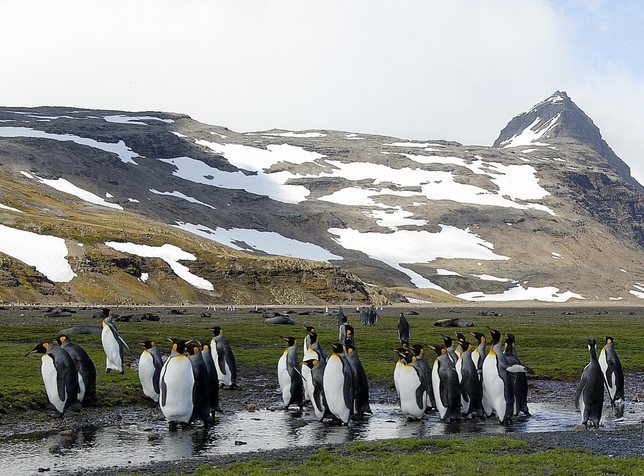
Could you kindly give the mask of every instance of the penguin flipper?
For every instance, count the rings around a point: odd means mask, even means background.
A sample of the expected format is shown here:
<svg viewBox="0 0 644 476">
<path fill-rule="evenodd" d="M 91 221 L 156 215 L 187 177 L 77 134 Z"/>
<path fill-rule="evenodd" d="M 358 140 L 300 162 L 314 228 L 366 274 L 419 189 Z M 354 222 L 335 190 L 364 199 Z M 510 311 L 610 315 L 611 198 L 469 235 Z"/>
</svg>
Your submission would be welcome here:
<svg viewBox="0 0 644 476">
<path fill-rule="evenodd" d="M 508 366 L 505 370 L 508 372 L 513 373 L 521 373 L 534 374 L 534 371 L 528 367 L 522 364 L 516 364 Z"/>
<path fill-rule="evenodd" d="M 582 378 L 577 387 L 575 397 L 575 409 L 578 410 L 580 409 L 580 400 L 585 387 L 586 387 L 586 379 L 584 375 L 582 375 Z"/>
<path fill-rule="evenodd" d="M 58 395 L 61 401 L 66 401 L 66 373 L 72 370 L 66 367 L 60 358 L 56 358 L 56 355 L 50 354 L 51 357 L 54 363 L 54 366 L 56 370 L 57 386 Z"/>
</svg>

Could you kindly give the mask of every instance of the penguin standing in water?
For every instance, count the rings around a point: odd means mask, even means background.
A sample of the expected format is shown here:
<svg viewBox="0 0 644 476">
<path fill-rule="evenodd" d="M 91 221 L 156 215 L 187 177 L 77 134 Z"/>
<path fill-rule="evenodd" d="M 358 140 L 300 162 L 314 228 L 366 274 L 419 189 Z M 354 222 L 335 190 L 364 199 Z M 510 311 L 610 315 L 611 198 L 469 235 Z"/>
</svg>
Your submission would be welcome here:
<svg viewBox="0 0 644 476">
<path fill-rule="evenodd" d="M 430 346 L 437 354 L 432 367 L 432 383 L 435 400 L 440 419 L 443 421 L 456 421 L 460 419 L 461 403 L 461 397 L 458 376 L 452 358 L 448 355 L 446 347 L 440 346 Z"/>
<path fill-rule="evenodd" d="M 61 348 L 65 350 L 71 357 L 76 367 L 78 374 L 78 382 L 79 386 L 78 401 L 82 403 L 95 402 L 96 398 L 96 369 L 93 362 L 87 353 L 80 345 L 73 343 L 67 335 L 62 334 L 57 337 L 57 341 Z"/>
<path fill-rule="evenodd" d="M 581 411 L 581 423 L 587 428 L 589 422 L 598 430 L 602 414 L 604 395 L 604 380 L 597 356 L 596 351 L 596 342 L 594 338 L 589 338 L 587 342 L 589 352 L 590 360 L 584 369 L 579 383 L 577 389 L 575 399 L 575 407 Z"/>
<path fill-rule="evenodd" d="M 329 409 L 324 392 L 323 381 L 326 364 L 320 360 L 316 359 L 309 359 L 304 361 L 304 365 L 310 370 L 310 375 L 308 380 L 306 380 L 305 385 L 308 389 L 308 392 L 311 397 L 311 401 L 317 420 L 321 421 L 325 418 L 333 416 Z"/>
<path fill-rule="evenodd" d="M 169 424 L 170 430 L 176 430 L 178 424 L 189 425 L 194 412 L 194 395 L 195 379 L 191 362 L 185 354 L 186 340 L 168 339 L 172 344 L 172 351 L 162 368 L 160 378 L 160 393 L 159 402 L 161 410 Z"/>
<path fill-rule="evenodd" d="M 350 366 L 351 367 L 354 387 L 354 417 L 362 417 L 366 413 L 372 414 L 369 399 L 369 386 L 367 377 L 362 364 L 359 358 L 355 345 L 351 344 L 347 344 L 345 347 L 345 355 Z"/>
<path fill-rule="evenodd" d="M 317 334 L 313 326 L 306 326 L 307 332 L 304 342 L 304 349 L 303 362 L 301 368 L 301 376 L 304 381 L 304 399 L 308 401 L 312 399 L 311 395 L 309 393 L 309 386 L 305 384 L 310 377 L 311 370 L 304 362 L 312 359 L 326 362 L 326 356 L 319 344 Z"/>
<path fill-rule="evenodd" d="M 510 373 L 510 377 L 512 381 L 512 386 L 514 394 L 514 406 L 513 415 L 518 416 L 522 411 L 525 416 L 531 416 L 527 405 L 528 393 L 528 382 L 526 374 L 527 373 L 520 372 L 516 373 Z M 508 367 L 521 363 L 514 347 L 515 341 L 514 334 L 506 334 L 504 354 Z"/>
<path fill-rule="evenodd" d="M 282 396 L 284 407 L 285 410 L 291 405 L 296 405 L 301 409 L 303 405 L 304 394 L 303 381 L 302 376 L 298 368 L 299 364 L 298 353 L 298 344 L 293 336 L 281 337 L 287 342 L 287 346 L 278 361 L 277 369 L 278 371 L 278 380 Z"/>
<path fill-rule="evenodd" d="M 415 361 L 418 367 L 425 374 L 426 391 L 429 398 L 429 403 L 426 410 L 426 414 L 432 409 L 436 409 L 436 405 L 432 383 L 432 369 L 429 363 L 425 357 L 425 348 L 420 344 L 415 344 L 411 346 L 416 360 Z"/>
<path fill-rule="evenodd" d="M 233 388 L 237 387 L 237 373 L 235 357 L 231 349 L 223 335 L 223 330 L 218 326 L 209 329 L 215 334 L 211 341 L 211 351 L 217 372 L 220 386 L 229 388 Z"/>
<path fill-rule="evenodd" d="M 71 356 L 65 350 L 60 347 L 54 346 L 47 342 L 42 342 L 24 356 L 35 353 L 41 353 L 41 373 L 48 398 L 50 402 L 62 416 L 68 410 L 75 411 L 77 408 L 78 396 L 78 374 L 74 363 Z"/>
<path fill-rule="evenodd" d="M 329 409 L 333 415 L 337 418 L 344 424 L 348 424 L 353 415 L 354 401 L 353 374 L 350 365 L 345 357 L 343 343 L 332 344 L 332 354 L 328 357 L 323 378 L 323 387 Z"/>
<path fill-rule="evenodd" d="M 138 373 L 144 394 L 149 398 L 155 402 L 159 402 L 160 386 L 160 376 L 163 363 L 162 357 L 159 349 L 154 341 L 150 340 L 145 340 L 140 343 L 144 348 L 139 358 Z"/>
<path fill-rule="evenodd" d="M 112 369 L 115 370 L 122 374 L 124 373 L 124 365 L 123 360 L 124 348 L 130 351 L 129 347 L 120 334 L 112 321 L 111 311 L 109 311 L 109 315 L 102 321 L 102 331 L 101 335 L 102 345 L 106 355 L 106 373 L 110 373 Z"/>
<path fill-rule="evenodd" d="M 192 368 L 194 378 L 193 397 L 193 409 L 190 421 L 201 420 L 206 428 L 209 422 L 211 413 L 208 375 L 207 368 L 201 352 L 201 348 L 198 342 L 192 341 L 186 342 L 186 348 Z"/>
<path fill-rule="evenodd" d="M 460 371 L 461 406 L 461 410 L 464 415 L 474 414 L 481 419 L 485 416 L 482 405 L 482 394 L 483 396 L 482 383 L 478 374 L 478 370 L 472 358 L 472 354 L 474 347 L 464 339 L 464 336 L 459 336 L 459 360 L 457 366 L 458 371 Z"/>
<path fill-rule="evenodd" d="M 501 332 L 488 327 L 490 331 L 492 339 L 491 345 L 488 353 L 483 363 L 482 385 L 483 387 L 483 404 L 485 413 L 489 417 L 495 412 L 501 424 L 510 423 L 514 408 L 514 396 L 511 379 L 507 371 L 507 365 L 505 357 L 502 351 L 501 336 Z"/>
<path fill-rule="evenodd" d="M 211 418 L 214 417 L 214 412 L 222 412 L 222 411 L 219 405 L 219 382 L 216 368 L 213 360 L 211 348 L 209 342 L 202 345 L 202 351 L 201 351 L 206 367 L 208 379 L 208 385 L 207 383 L 209 398 L 209 402 L 211 413 Z"/>
<path fill-rule="evenodd" d="M 614 339 L 609 336 L 604 336 L 604 346 L 601 351 L 598 359 L 608 393 L 611 402 L 611 406 L 614 408 L 616 417 L 621 418 L 624 412 L 624 374 L 621 364 L 614 347 Z"/>
<path fill-rule="evenodd" d="M 427 408 L 429 399 L 427 392 L 427 384 L 424 372 L 419 365 L 415 365 L 415 358 L 410 349 L 400 349 L 395 351 L 399 357 L 399 361 L 401 365 L 397 378 L 400 406 L 402 412 L 409 420 L 418 420 L 423 417 Z"/>
</svg>

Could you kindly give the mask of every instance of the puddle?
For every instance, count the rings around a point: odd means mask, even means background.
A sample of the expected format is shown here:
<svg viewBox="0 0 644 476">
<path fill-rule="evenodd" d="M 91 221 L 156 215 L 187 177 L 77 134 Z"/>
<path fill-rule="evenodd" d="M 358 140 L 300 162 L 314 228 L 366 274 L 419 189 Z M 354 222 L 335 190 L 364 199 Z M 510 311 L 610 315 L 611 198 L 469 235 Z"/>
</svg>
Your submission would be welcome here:
<svg viewBox="0 0 644 476">
<path fill-rule="evenodd" d="M 173 461 L 198 456 L 211 456 L 303 446 L 413 437 L 429 437 L 447 434 L 502 434 L 510 432 L 537 432 L 570 430 L 579 424 L 580 415 L 571 408 L 544 403 L 530 403 L 532 418 L 517 418 L 511 426 L 501 426 L 496 419 L 463 421 L 459 423 L 442 423 L 435 414 L 416 422 L 408 422 L 397 406 L 372 404 L 373 414 L 363 421 L 353 423 L 347 427 L 318 422 L 311 411 L 306 411 L 301 415 L 283 411 L 258 410 L 253 412 L 245 411 L 219 415 L 215 424 L 205 432 L 199 425 L 188 431 L 169 432 L 165 421 L 146 422 L 126 421 L 117 425 L 100 428 L 94 427 L 55 434 L 21 436 L 0 441 L 0 473 L 21 475 L 42 474 L 64 474 L 85 469 L 108 468 L 112 466 L 134 466 L 154 461 Z M 627 403 L 624 418 L 615 420 L 609 407 L 604 409 L 604 423 L 606 431 L 619 426 L 641 422 L 644 411 L 644 403 Z"/>
</svg>

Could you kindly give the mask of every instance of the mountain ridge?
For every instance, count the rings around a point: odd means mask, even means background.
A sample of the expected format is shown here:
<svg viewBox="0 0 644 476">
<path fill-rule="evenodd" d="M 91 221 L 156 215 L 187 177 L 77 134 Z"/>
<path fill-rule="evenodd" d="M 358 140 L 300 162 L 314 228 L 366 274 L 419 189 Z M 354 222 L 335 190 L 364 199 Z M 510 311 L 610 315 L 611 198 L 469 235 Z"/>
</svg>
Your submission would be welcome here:
<svg viewBox="0 0 644 476">
<path fill-rule="evenodd" d="M 240 133 L 194 121 L 184 113 L 130 112 L 47 107 L 43 108 L 0 108 L 0 167 L 5 175 L 0 202 L 3 225 L 65 237 L 76 277 L 64 284 L 48 281 L 38 270 L 31 272 L 45 284 L 28 299 L 54 299 L 46 290 L 77 301 L 178 302 L 289 303 L 422 301 L 573 300 L 638 301 L 644 297 L 642 193 L 601 151 L 552 127 L 537 139 L 547 145 L 502 146 L 536 122 L 527 113 L 513 118 L 492 147 L 466 146 L 447 140 L 416 141 L 341 131 L 267 131 Z M 196 260 L 187 264 L 191 271 L 215 282 L 214 291 L 192 289 L 162 260 L 109 249 L 104 242 L 129 240 L 139 244 L 188 243 Z M 87 229 L 52 224 L 56 216 L 75 223 L 92 217 Z M 131 280 L 140 291 L 125 298 L 119 279 Z M 97 286 L 82 291 L 76 283 L 87 279 L 103 283 L 106 293 Z M 258 272 L 230 272 L 240 260 Z M 23 272 L 5 273 L 9 282 L 25 281 Z M 140 279 L 144 273 L 161 269 L 163 278 Z M 131 221 L 145 223 L 154 233 L 133 229 Z M 310 266 L 318 277 L 313 284 L 304 279 Z M 12 300 L 0 276 L 0 297 Z M 19 216 L 33 209 L 31 223 Z M 15 258 L 8 258 L 11 269 L 19 268 Z M 183 291 L 166 294 L 172 286 Z M 221 292 L 235 286 L 236 294 Z M 317 265 L 302 264 L 313 258 Z M 90 235 L 91 243 L 79 246 Z"/>
</svg>

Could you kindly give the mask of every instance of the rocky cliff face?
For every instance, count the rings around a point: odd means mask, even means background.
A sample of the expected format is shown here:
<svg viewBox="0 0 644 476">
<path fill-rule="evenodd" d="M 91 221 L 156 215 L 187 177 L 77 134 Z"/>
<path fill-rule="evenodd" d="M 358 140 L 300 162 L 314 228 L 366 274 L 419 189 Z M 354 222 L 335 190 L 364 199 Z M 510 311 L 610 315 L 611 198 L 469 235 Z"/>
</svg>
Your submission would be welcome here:
<svg viewBox="0 0 644 476">
<path fill-rule="evenodd" d="M 412 141 L 340 131 L 267 131 L 243 134 L 197 122 L 184 115 L 155 112 L 132 113 L 61 108 L 0 108 L 0 219 L 5 228 L 0 230 L 0 295 L 5 301 L 64 300 L 84 302 L 170 303 L 177 302 L 263 304 L 418 301 L 538 300 L 560 302 L 578 299 L 639 302 L 644 296 L 642 189 L 630 176 L 627 166 L 612 153 L 593 124 L 564 93 L 558 93 L 508 123 L 493 147 L 464 146 L 445 140 Z M 69 281 L 57 281 L 42 263 L 8 245 L 10 232 L 28 244 L 42 236 L 64 238 Z M 125 244 L 119 252 L 111 242 Z"/>
</svg>

